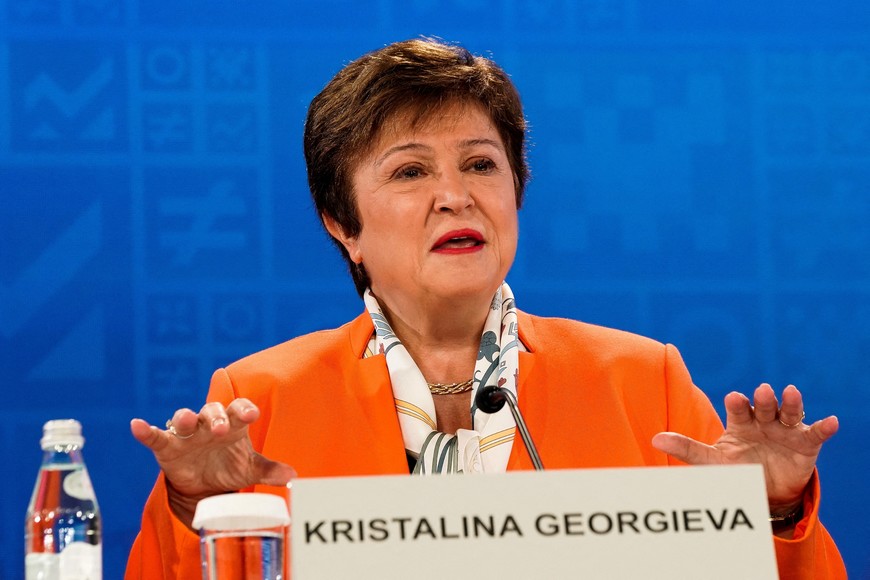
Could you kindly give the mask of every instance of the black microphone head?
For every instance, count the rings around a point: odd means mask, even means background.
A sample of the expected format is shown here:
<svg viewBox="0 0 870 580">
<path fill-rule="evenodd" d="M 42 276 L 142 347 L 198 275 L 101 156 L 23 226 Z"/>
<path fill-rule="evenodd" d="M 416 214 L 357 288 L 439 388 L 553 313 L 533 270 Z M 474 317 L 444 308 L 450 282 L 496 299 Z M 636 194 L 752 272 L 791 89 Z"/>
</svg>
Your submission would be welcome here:
<svg viewBox="0 0 870 580">
<path fill-rule="evenodd" d="M 476 395 L 475 402 L 478 409 L 486 413 L 491 414 L 498 412 L 503 408 L 507 401 L 505 394 L 499 386 L 491 385 L 479 389 Z"/>
</svg>

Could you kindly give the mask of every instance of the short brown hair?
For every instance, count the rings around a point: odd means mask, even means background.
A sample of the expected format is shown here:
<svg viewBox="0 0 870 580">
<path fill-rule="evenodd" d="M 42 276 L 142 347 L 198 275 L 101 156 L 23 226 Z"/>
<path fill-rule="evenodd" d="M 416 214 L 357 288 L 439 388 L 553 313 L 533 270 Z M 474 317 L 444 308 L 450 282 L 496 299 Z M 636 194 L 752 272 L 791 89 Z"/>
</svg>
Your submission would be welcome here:
<svg viewBox="0 0 870 580">
<path fill-rule="evenodd" d="M 351 178 L 356 166 L 370 150 L 380 131 L 397 113 L 410 111 L 418 120 L 429 116 L 449 102 L 476 102 L 484 108 L 502 139 L 515 179 L 517 208 L 521 206 L 529 175 L 525 147 L 526 125 L 518 92 L 506 73 L 492 60 L 472 54 L 462 47 L 430 39 L 419 39 L 395 43 L 365 55 L 344 67 L 312 101 L 308 111 L 304 133 L 304 149 L 310 190 L 319 216 L 332 218 L 350 238 L 359 235 L 362 226 L 357 211 Z M 357 290 L 361 296 L 370 281 L 362 264 L 355 264 L 339 241 L 334 240 L 348 264 Z"/>
</svg>

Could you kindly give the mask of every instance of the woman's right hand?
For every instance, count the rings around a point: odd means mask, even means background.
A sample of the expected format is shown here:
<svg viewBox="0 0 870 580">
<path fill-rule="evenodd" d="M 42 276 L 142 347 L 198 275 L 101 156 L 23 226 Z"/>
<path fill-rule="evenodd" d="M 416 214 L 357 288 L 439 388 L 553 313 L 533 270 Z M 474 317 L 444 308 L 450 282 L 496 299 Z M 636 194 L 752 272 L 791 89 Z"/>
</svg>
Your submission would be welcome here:
<svg viewBox="0 0 870 580">
<path fill-rule="evenodd" d="M 218 402 L 205 404 L 198 413 L 186 408 L 176 411 L 171 420 L 172 430 L 163 430 L 140 419 L 131 420 L 131 432 L 136 439 L 152 451 L 166 478 L 169 503 L 176 515 L 187 525 L 191 525 L 196 504 L 201 499 L 217 494 L 235 491 L 257 484 L 281 486 L 286 484 L 294 475 L 293 469 L 285 464 L 273 461 L 254 451 L 248 432 L 248 426 L 259 418 L 259 410 L 249 399 L 234 399 L 226 408 Z"/>
</svg>

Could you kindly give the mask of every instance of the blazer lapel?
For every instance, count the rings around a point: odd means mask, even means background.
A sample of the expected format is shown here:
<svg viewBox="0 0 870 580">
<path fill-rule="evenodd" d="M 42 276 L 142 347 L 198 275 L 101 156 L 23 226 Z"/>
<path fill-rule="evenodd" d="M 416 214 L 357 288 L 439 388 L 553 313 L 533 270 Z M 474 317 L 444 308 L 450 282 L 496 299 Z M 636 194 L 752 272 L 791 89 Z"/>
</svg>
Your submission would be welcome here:
<svg viewBox="0 0 870 580">
<path fill-rule="evenodd" d="M 535 334 L 532 317 L 522 311 L 518 311 L 519 331 L 520 338 L 527 351 L 518 353 L 519 359 L 518 363 L 519 367 L 518 401 L 521 412 L 528 425 L 531 436 L 535 437 L 534 424 L 539 423 L 536 419 L 535 410 L 529 403 L 535 399 L 535 390 L 543 387 L 535 382 L 533 372 L 536 362 L 537 338 Z M 517 429 L 508 462 L 507 470 L 529 470 L 533 468 L 528 452 Z M 542 463 L 546 464 L 546 456 L 542 456 Z"/>
<path fill-rule="evenodd" d="M 348 371 L 355 379 L 348 382 L 349 396 L 357 400 L 365 418 L 365 425 L 361 425 L 360 438 L 365 441 L 368 447 L 367 456 L 386 473 L 407 473 L 407 461 L 389 376 L 384 355 L 377 354 L 364 359 L 365 350 L 373 331 L 371 319 L 368 313 L 364 313 L 352 322 L 349 329 L 350 351 L 346 360 L 349 366 Z"/>
</svg>

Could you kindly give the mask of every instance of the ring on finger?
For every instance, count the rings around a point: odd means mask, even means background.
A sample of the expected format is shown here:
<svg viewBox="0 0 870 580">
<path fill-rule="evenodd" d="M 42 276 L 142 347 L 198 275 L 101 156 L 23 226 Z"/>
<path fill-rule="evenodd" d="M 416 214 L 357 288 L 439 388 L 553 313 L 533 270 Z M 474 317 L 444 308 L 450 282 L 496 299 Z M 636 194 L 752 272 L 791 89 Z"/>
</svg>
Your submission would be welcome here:
<svg viewBox="0 0 870 580">
<path fill-rule="evenodd" d="M 192 437 L 195 433 L 191 433 L 187 435 L 180 435 L 172 423 L 172 419 L 166 421 L 165 426 L 168 432 L 177 438 L 183 440 Z"/>
<path fill-rule="evenodd" d="M 778 421 L 784 426 L 789 428 L 793 428 L 799 426 L 802 422 L 805 417 L 805 412 L 802 412 L 801 416 L 800 417 L 795 423 L 791 424 L 784 422 L 781 417 L 782 416 L 778 417 Z"/>
</svg>

